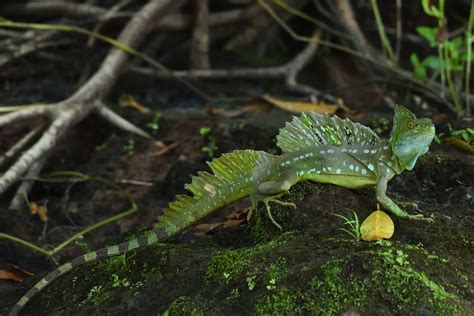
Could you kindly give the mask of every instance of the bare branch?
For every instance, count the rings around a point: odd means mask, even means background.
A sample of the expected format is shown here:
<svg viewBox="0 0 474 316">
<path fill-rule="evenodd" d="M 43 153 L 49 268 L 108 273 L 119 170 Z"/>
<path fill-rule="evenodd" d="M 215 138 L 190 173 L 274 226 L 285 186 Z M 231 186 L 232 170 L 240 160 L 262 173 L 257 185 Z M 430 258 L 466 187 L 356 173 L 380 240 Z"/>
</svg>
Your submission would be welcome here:
<svg viewBox="0 0 474 316">
<path fill-rule="evenodd" d="M 97 113 L 110 123 L 121 129 L 126 131 L 146 138 L 150 138 L 149 134 L 144 131 L 138 127 L 129 122 L 105 106 L 103 105 L 97 107 Z"/>
<path fill-rule="evenodd" d="M 48 106 L 40 106 L 26 109 L 0 116 L 0 127 L 22 119 L 28 119 L 38 115 L 51 117 L 52 121 L 50 125 L 35 144 L 21 155 L 17 161 L 0 177 L 0 193 L 2 193 L 50 151 L 69 127 L 81 120 L 93 110 L 101 106 L 101 100 L 109 91 L 115 82 L 128 57 L 127 53 L 117 48 L 112 48 L 99 69 L 77 92 L 67 99 L 59 103 Z M 183 4 L 185 0 L 176 0 L 158 1 L 148 2 L 129 22 L 119 36 L 118 41 L 129 47 L 136 47 L 150 29 L 153 21 L 159 20 L 162 16 L 171 10 Z M 115 124 L 119 123 L 133 131 L 133 124 L 124 124 L 125 120 L 119 120 L 107 110 L 98 112 Z M 136 127 L 135 132 L 145 134 Z"/>
<path fill-rule="evenodd" d="M 32 165 L 26 174 L 27 179 L 23 179 L 23 181 L 18 188 L 9 206 L 8 210 L 17 210 L 15 211 L 21 210 L 25 202 L 26 198 L 32 187 L 35 181 L 33 179 L 38 177 L 46 161 L 47 155 L 46 155 L 34 163 Z"/>
<path fill-rule="evenodd" d="M 209 23 L 208 18 L 209 14 L 208 7 L 208 0 L 193 0 L 193 4 L 195 8 L 195 25 L 193 31 L 191 46 L 191 54 L 190 58 L 191 62 L 191 69 L 209 69 L 209 57 L 208 53 L 209 49 Z"/>
</svg>

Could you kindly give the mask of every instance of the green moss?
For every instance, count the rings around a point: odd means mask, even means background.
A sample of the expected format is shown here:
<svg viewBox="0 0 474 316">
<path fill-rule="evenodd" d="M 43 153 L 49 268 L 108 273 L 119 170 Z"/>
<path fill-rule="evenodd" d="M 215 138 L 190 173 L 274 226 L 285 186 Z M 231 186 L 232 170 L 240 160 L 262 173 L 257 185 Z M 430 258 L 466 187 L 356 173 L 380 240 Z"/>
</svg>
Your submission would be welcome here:
<svg viewBox="0 0 474 316">
<path fill-rule="evenodd" d="M 257 216 L 257 218 L 254 224 L 252 225 L 251 230 L 251 234 L 256 243 L 261 243 L 266 242 L 270 239 L 269 235 L 266 230 L 261 216 Z"/>
<path fill-rule="evenodd" d="M 110 294 L 108 291 L 104 291 L 103 286 L 99 285 L 97 285 L 90 289 L 90 290 L 87 295 L 87 297 L 79 306 L 83 306 L 91 304 L 95 306 L 99 306 L 101 304 L 105 302 L 110 298 Z"/>
<path fill-rule="evenodd" d="M 342 261 L 331 261 L 321 267 L 324 271 L 322 277 L 313 277 L 306 286 L 302 286 L 301 289 L 291 289 L 284 287 L 274 289 L 267 287 L 270 291 L 259 298 L 255 307 L 255 313 L 259 315 L 269 314 L 276 315 L 299 314 L 326 315 L 334 315 L 342 311 L 347 306 L 360 306 L 366 303 L 366 289 L 362 282 L 353 277 L 345 277 L 342 272 Z"/>
<path fill-rule="evenodd" d="M 287 289 L 283 287 L 266 295 L 262 297 L 258 300 L 254 311 L 256 315 L 277 315 L 300 314 L 301 312 L 301 307 L 298 303 L 299 292 Z"/>
<path fill-rule="evenodd" d="M 439 260 L 437 256 L 430 258 L 426 255 L 424 250 L 414 248 L 413 245 L 405 248 L 402 246 L 396 247 L 390 244 L 388 244 L 379 249 L 370 252 L 374 257 L 364 265 L 371 273 L 371 286 L 375 288 L 379 287 L 391 295 L 383 297 L 392 302 L 395 310 L 400 311 L 407 307 L 419 305 L 426 306 L 440 315 L 454 315 L 459 313 L 460 309 L 457 296 L 449 292 L 440 284 L 434 281 L 416 267 L 406 252 L 406 248 L 413 250 L 420 251 L 426 258 Z"/>
<path fill-rule="evenodd" d="M 352 276 L 343 276 L 343 260 L 335 260 L 327 263 L 322 266 L 324 273 L 322 279 L 316 277 L 311 280 L 309 286 L 309 297 L 304 307 L 312 314 L 334 315 L 342 311 L 346 306 L 361 306 L 365 304 L 367 300 L 367 290 L 362 281 Z"/>
<path fill-rule="evenodd" d="M 269 290 L 275 289 L 280 281 L 282 279 L 288 274 L 289 270 L 287 264 L 288 266 L 287 259 L 285 258 L 279 258 L 276 262 L 272 263 L 269 268 L 268 272 L 266 276 L 266 289 Z"/>
<path fill-rule="evenodd" d="M 174 300 L 169 306 L 162 314 L 162 316 L 187 315 L 200 316 L 205 314 L 199 305 L 191 298 L 187 296 L 181 296 Z"/>
<path fill-rule="evenodd" d="M 236 249 L 220 251 L 215 253 L 209 265 L 204 279 L 208 282 L 214 280 L 221 284 L 228 284 L 230 281 L 237 280 L 243 272 L 249 271 L 252 263 L 257 259 L 263 257 L 273 249 L 286 243 L 290 240 L 294 239 L 296 235 L 292 232 L 287 232 L 277 238 L 266 243 L 260 244 L 250 248 Z"/>
</svg>

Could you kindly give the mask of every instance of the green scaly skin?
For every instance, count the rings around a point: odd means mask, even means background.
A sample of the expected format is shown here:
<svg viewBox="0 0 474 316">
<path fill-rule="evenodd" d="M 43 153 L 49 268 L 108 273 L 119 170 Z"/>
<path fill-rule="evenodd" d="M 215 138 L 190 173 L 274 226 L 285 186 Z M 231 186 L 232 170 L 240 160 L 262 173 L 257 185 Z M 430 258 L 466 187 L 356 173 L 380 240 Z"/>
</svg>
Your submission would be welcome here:
<svg viewBox="0 0 474 316">
<path fill-rule="evenodd" d="M 368 128 L 359 124 L 326 115 L 310 113 L 296 117 L 282 129 L 277 137 L 277 144 L 283 151 L 283 155 L 275 156 L 261 151 L 239 150 L 226 154 L 212 161 L 209 165 L 213 173 L 201 172 L 185 187 L 193 196 L 179 195 L 164 211 L 163 215 L 155 225 L 153 230 L 138 238 L 118 245 L 106 247 L 79 257 L 61 266 L 42 279 L 13 306 L 10 315 L 15 316 L 39 292 L 56 279 L 78 266 L 99 259 L 123 254 L 134 249 L 159 243 L 183 231 L 221 207 L 247 196 L 251 197 L 253 211 L 261 201 L 265 206 L 270 218 L 277 227 L 282 227 L 272 219 L 269 202 L 296 207 L 294 204 L 281 201 L 280 197 L 299 181 L 313 181 L 323 183 L 329 183 L 352 189 L 367 187 L 375 187 L 377 201 L 396 216 L 408 219 L 431 220 L 420 215 L 411 215 L 402 210 L 386 194 L 388 181 L 405 170 L 412 170 L 418 158 L 426 153 L 435 133 L 434 126 L 429 119 L 418 119 L 406 108 L 399 106 L 395 111 L 394 123 L 390 140 L 382 140 Z"/>
</svg>

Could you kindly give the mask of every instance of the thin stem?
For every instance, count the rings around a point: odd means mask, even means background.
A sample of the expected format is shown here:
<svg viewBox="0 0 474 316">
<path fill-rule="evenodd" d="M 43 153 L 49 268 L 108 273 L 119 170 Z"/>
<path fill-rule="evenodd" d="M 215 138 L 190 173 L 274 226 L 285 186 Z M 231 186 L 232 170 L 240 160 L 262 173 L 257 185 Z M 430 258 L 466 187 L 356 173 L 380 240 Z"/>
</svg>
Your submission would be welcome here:
<svg viewBox="0 0 474 316">
<path fill-rule="evenodd" d="M 450 109 L 454 111 L 452 104 L 445 101 L 439 94 L 439 88 L 437 91 L 437 84 L 436 87 L 416 79 L 412 74 L 412 73 L 390 64 L 378 61 L 368 56 L 358 52 L 350 48 L 320 39 L 318 43 L 325 46 L 339 50 L 368 61 L 377 66 L 383 69 L 387 69 L 393 72 L 404 80 L 414 83 L 418 87 L 420 91 L 426 94 L 430 94 L 437 100 L 447 105 Z M 258 0 L 258 4 L 264 8 L 286 32 L 293 38 L 298 41 L 309 42 L 317 42 L 311 38 L 297 34 L 291 27 L 286 24 L 264 0 Z"/>
<path fill-rule="evenodd" d="M 3 238 L 23 245 L 27 247 L 28 248 L 32 249 L 47 256 L 51 256 L 53 255 L 51 251 L 48 251 L 29 242 L 20 238 L 8 234 L 2 233 L 0 233 L 0 238 Z"/>
<path fill-rule="evenodd" d="M 471 3 L 468 27 L 466 31 L 467 58 L 466 64 L 465 75 L 465 101 L 466 115 L 471 117 L 471 102 L 469 92 L 470 94 L 470 81 L 471 69 L 472 47 L 472 32 L 474 21 L 474 0 L 472 0 Z"/>
<path fill-rule="evenodd" d="M 396 0 L 397 19 L 396 24 L 396 39 L 395 58 L 395 62 L 398 63 L 400 55 L 402 38 L 402 4 L 401 0 Z"/>
<path fill-rule="evenodd" d="M 395 57 L 390 43 L 387 37 L 378 7 L 377 2 L 377 0 L 371 0 L 371 5 L 376 21 L 376 23 L 380 39 L 381 40 L 384 52 L 387 54 L 389 59 L 393 61 L 395 60 Z"/>
<path fill-rule="evenodd" d="M 447 44 L 443 45 L 444 49 L 443 49 L 446 62 L 446 66 L 445 68 L 446 72 L 446 76 L 449 92 L 450 90 L 451 97 L 455 106 L 455 110 L 456 110 L 458 116 L 460 115 L 461 111 L 461 107 L 459 103 L 458 96 L 452 81 L 452 75 L 450 65 L 450 58 L 449 49 Z"/>
<path fill-rule="evenodd" d="M 46 177 L 70 177 L 79 178 L 85 181 L 95 181 L 106 185 L 117 191 L 128 199 L 131 205 L 128 210 L 94 224 L 84 229 L 70 237 L 52 250 L 46 250 L 20 238 L 4 233 L 0 233 L 0 238 L 4 238 L 18 243 L 38 252 L 46 255 L 50 257 L 56 254 L 69 244 L 86 234 L 104 225 L 117 220 L 134 213 L 139 209 L 130 194 L 130 193 L 123 189 L 115 183 L 106 179 L 95 177 L 91 177 L 82 173 L 73 171 L 62 171 L 60 172 L 55 172 L 47 175 Z"/>
<path fill-rule="evenodd" d="M 158 62 L 144 54 L 124 44 L 117 40 L 99 33 L 88 30 L 80 27 L 67 25 L 56 25 L 36 23 L 28 23 L 14 22 L 1 17 L 0 18 L 0 27 L 5 27 L 9 28 L 22 29 L 47 30 L 53 30 L 65 32 L 73 32 L 85 35 L 91 38 L 94 38 L 105 42 L 131 55 L 142 59 L 154 67 L 166 73 L 172 73 L 169 69 L 162 65 Z M 176 80 L 180 82 L 207 101 L 208 101 L 212 98 L 206 94 L 189 82 L 181 78 L 176 78 Z"/>
</svg>

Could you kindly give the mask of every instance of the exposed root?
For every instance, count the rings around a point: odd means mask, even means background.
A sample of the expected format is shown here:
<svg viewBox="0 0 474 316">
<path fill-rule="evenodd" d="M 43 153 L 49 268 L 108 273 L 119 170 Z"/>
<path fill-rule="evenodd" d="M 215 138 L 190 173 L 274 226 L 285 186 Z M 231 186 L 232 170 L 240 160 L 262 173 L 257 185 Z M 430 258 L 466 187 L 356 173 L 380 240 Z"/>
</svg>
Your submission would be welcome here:
<svg viewBox="0 0 474 316">
<path fill-rule="evenodd" d="M 209 15 L 208 0 L 194 0 L 193 3 L 195 10 L 195 25 L 193 31 L 191 46 L 191 54 L 190 58 L 191 64 L 191 68 L 196 69 L 209 69 L 209 53 L 208 55 L 209 47 L 209 21 L 208 17 Z"/>
<path fill-rule="evenodd" d="M 155 76 L 159 78 L 175 78 L 198 79 L 219 79 L 250 78 L 255 79 L 262 78 L 284 78 L 286 86 L 289 91 L 313 95 L 311 96 L 322 97 L 327 100 L 335 103 L 338 100 L 333 96 L 328 94 L 324 94 L 312 87 L 298 83 L 297 77 L 300 72 L 309 62 L 318 48 L 318 41 L 321 36 L 321 30 L 319 29 L 313 33 L 311 40 L 306 47 L 289 62 L 281 66 L 264 68 L 248 68 L 226 69 L 201 69 L 180 71 L 158 72 L 154 69 L 144 67 L 132 66 L 128 66 L 131 70 L 141 74 Z"/>
<path fill-rule="evenodd" d="M 110 123 L 123 130 L 146 138 L 150 138 L 149 134 L 123 118 L 111 110 L 104 106 L 98 106 L 96 109 L 97 113 Z"/>
<path fill-rule="evenodd" d="M 24 179 L 18 188 L 9 206 L 9 210 L 21 210 L 27 200 L 27 196 L 31 189 L 34 183 L 32 179 L 38 177 L 47 159 L 47 155 L 36 162 L 32 164 L 32 165 L 26 174 L 26 179 Z"/>
<path fill-rule="evenodd" d="M 34 177 L 38 175 L 42 167 L 42 161 L 69 128 L 87 116 L 93 111 L 97 111 L 104 118 L 119 127 L 142 136 L 148 136 L 145 132 L 104 107 L 101 101 L 110 90 L 129 56 L 123 51 L 114 47 L 107 56 L 98 71 L 74 94 L 69 98 L 56 104 L 35 106 L 0 116 L 0 127 L 21 121 L 41 117 L 45 117 L 50 120 L 50 124 L 36 142 L 17 159 L 0 178 L 0 194 L 5 192 L 11 185 L 26 173 L 30 176 Z M 168 12 L 182 5 L 185 0 L 168 0 L 166 1 L 152 1 L 145 5 L 133 17 L 123 30 L 117 40 L 127 46 L 136 47 L 151 29 L 152 24 Z M 14 200 L 20 200 L 30 188 L 31 184 L 20 186 L 20 190 Z M 18 205 L 18 201 L 13 201 L 13 207 Z"/>
<path fill-rule="evenodd" d="M 41 130 L 45 127 L 41 125 L 37 127 L 36 127 L 29 132 L 24 136 L 4 154 L 0 156 L 0 167 L 16 156 L 17 154 L 37 136 L 38 136 L 41 131 Z"/>
</svg>

